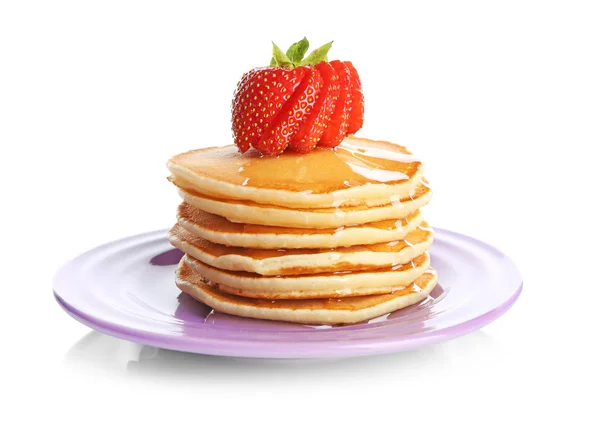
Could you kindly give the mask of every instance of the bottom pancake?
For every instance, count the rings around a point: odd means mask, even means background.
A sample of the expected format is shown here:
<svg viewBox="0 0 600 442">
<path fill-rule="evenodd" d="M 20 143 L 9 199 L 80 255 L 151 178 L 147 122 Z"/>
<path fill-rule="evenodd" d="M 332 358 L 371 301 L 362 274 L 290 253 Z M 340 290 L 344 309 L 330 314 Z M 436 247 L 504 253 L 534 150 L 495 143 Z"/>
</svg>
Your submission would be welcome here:
<svg viewBox="0 0 600 442">
<path fill-rule="evenodd" d="M 227 294 L 204 282 L 201 276 L 194 272 L 186 262 L 182 260 L 177 270 L 176 279 L 177 286 L 184 292 L 196 299 L 219 311 L 232 315 L 253 318 L 312 324 L 348 324 L 368 320 L 417 303 L 426 298 L 437 283 L 437 275 L 434 270 L 430 269 L 419 277 L 409 286 L 387 294 L 341 298 L 278 300 L 248 298 Z"/>
</svg>

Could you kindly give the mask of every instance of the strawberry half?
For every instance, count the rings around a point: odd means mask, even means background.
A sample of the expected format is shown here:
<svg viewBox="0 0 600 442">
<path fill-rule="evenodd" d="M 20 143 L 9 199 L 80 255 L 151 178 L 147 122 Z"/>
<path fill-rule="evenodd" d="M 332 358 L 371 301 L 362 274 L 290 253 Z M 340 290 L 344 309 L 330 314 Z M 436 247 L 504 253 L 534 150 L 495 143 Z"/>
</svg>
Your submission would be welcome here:
<svg viewBox="0 0 600 442">
<path fill-rule="evenodd" d="M 285 54 L 273 43 L 273 58 L 269 67 L 253 69 L 245 74 L 238 84 L 232 103 L 232 130 L 235 142 L 242 153 L 253 147 L 266 155 L 277 156 L 287 149 L 304 154 L 317 147 L 336 147 L 346 135 L 355 133 L 362 126 L 364 107 L 360 80 L 354 66 L 349 62 L 333 61 L 329 64 L 326 60 L 331 43 L 322 46 L 304 58 L 309 46 L 307 39 L 303 39 L 290 47 Z"/>
</svg>

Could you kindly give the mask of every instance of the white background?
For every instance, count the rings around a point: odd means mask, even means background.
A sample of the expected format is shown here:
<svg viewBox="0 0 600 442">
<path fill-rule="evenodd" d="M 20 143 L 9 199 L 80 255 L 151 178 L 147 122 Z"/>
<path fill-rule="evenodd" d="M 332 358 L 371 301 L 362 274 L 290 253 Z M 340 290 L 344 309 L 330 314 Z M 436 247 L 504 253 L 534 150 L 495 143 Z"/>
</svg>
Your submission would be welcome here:
<svg viewBox="0 0 600 442">
<path fill-rule="evenodd" d="M 598 166 L 600 143 L 600 17 L 596 2 L 380 2 L 290 2 L 106 1 L 1 2 L 0 11 L 0 111 L 2 275 L 1 440 L 154 440 L 215 439 L 286 440 L 512 440 L 560 436 L 575 440 L 598 440 L 599 349 Z M 424 160 L 436 195 L 427 212 L 430 223 L 484 239 L 510 255 L 521 269 L 526 284 L 521 298 L 506 315 L 480 331 L 449 342 L 406 353 L 357 359 L 318 361 L 257 361 L 187 355 L 142 347 L 95 333 L 68 317 L 53 300 L 50 280 L 59 265 L 82 251 L 117 238 L 172 225 L 178 197 L 166 179 L 165 161 L 178 151 L 230 142 L 229 99 L 242 72 L 269 62 L 271 39 L 284 47 L 306 35 L 316 45 L 335 39 L 330 57 L 353 60 L 361 75 L 366 96 L 366 121 L 362 135 L 406 144 Z"/>
</svg>

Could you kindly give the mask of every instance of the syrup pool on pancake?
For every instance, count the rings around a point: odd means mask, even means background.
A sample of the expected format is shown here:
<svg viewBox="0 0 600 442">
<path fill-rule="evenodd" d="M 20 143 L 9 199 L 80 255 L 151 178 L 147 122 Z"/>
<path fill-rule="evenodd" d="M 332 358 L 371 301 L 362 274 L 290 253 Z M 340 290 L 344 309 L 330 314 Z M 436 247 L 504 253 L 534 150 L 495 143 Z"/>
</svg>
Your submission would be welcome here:
<svg viewBox="0 0 600 442">
<path fill-rule="evenodd" d="M 335 149 L 315 149 L 309 155 L 286 152 L 278 157 L 264 157 L 254 150 L 240 155 L 235 145 L 196 150 L 177 155 L 169 161 L 168 166 L 172 174 L 171 180 L 181 188 L 193 188 L 208 196 L 224 199 L 237 199 L 296 208 L 319 208 L 387 204 L 391 201 L 410 197 L 412 189 L 423 182 L 423 167 L 421 162 L 404 147 L 393 143 L 349 136 Z"/>
</svg>

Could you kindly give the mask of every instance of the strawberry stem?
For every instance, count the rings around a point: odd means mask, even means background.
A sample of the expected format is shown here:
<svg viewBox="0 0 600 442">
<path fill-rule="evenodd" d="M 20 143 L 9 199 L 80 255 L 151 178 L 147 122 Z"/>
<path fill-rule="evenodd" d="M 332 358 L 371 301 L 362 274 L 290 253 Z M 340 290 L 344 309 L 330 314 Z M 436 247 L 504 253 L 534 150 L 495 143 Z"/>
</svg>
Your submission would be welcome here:
<svg viewBox="0 0 600 442">
<path fill-rule="evenodd" d="M 292 67 L 295 67 L 295 65 L 281 49 L 272 41 L 273 47 L 273 54 L 270 66 Z"/>
<path fill-rule="evenodd" d="M 332 41 L 316 49 L 307 57 L 301 61 L 300 65 L 305 66 L 310 65 L 314 65 L 322 61 L 327 61 L 327 55 L 334 41 Z"/>
<path fill-rule="evenodd" d="M 309 41 L 305 37 L 297 43 L 292 44 L 288 50 L 287 50 L 286 54 L 292 62 L 296 64 L 301 62 L 303 60 L 304 56 L 308 50 L 309 46 Z"/>
<path fill-rule="evenodd" d="M 303 58 L 309 47 L 309 43 L 305 36 L 303 39 L 291 45 L 285 54 L 273 41 L 273 52 L 270 66 L 276 66 L 289 68 L 293 68 L 299 66 L 310 66 L 315 65 L 320 62 L 328 60 L 327 55 L 332 45 L 333 41 L 330 42 L 314 50 L 305 58 Z"/>
</svg>

